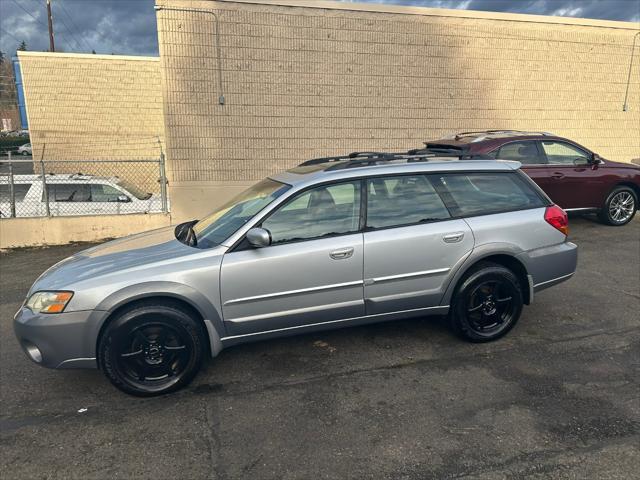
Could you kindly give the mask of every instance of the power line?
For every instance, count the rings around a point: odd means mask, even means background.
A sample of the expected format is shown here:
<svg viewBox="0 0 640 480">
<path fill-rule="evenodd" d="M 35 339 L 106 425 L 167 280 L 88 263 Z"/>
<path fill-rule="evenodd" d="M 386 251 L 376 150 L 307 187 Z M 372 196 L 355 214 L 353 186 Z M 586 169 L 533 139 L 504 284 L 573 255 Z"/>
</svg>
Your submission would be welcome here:
<svg viewBox="0 0 640 480">
<path fill-rule="evenodd" d="M 50 28 L 45 23 L 40 20 L 29 11 L 16 0 L 12 0 L 12 2 L 33 19 L 40 25 L 45 28 Z M 74 41 L 78 49 L 83 50 L 77 39 L 73 38 Z M 68 33 L 73 37 L 67 25 L 65 24 L 63 19 L 61 18 L 63 24 L 67 30 Z M 68 44 L 68 46 L 72 46 L 68 40 L 64 42 Z M 61 35 L 67 36 L 64 34 L 59 34 Z"/>
<path fill-rule="evenodd" d="M 12 0 L 15 5 L 19 7 L 19 8 L 33 19 L 40 25 L 48 30 L 49 27 L 30 12 L 24 7 L 16 0 Z M 70 42 L 65 42 L 68 43 Z"/>
<path fill-rule="evenodd" d="M 59 17 L 59 19 L 62 23 L 67 33 L 59 33 L 60 36 L 67 36 L 67 34 L 70 36 L 75 44 L 75 48 L 82 51 L 82 46 L 79 40 L 78 40 L 62 17 Z M 15 0 L 12 0 L 15 4 L 42 26 L 47 28 L 49 27 L 42 22 L 27 10 Z M 59 4 L 64 10 L 64 12 L 71 21 L 73 21 L 68 13 L 60 3 Z M 73 48 L 73 46 L 67 39 L 65 43 L 66 43 Z M 32 0 L 37 3 L 37 0 Z M 88 44 L 84 43 L 88 46 Z"/>
<path fill-rule="evenodd" d="M 91 51 L 93 49 L 86 39 L 82 34 L 82 29 L 79 28 L 71 16 L 66 9 L 61 1 L 56 2 L 60 7 L 63 12 L 67 17 L 73 26 L 79 34 L 86 47 Z"/>
<path fill-rule="evenodd" d="M 62 22 L 63 26 L 75 43 L 76 47 L 79 50 L 83 50 L 82 46 L 75 35 L 73 34 L 61 15 L 56 18 Z"/>
<path fill-rule="evenodd" d="M 14 4 L 18 6 L 20 9 L 26 13 L 38 23 L 42 26 L 46 28 L 48 28 L 48 26 L 41 21 L 15 0 L 12 0 Z"/>
<path fill-rule="evenodd" d="M 19 40 L 12 34 L 3 28 L 0 27 L 0 30 L 4 31 L 4 33 L 8 35 L 14 39 L 19 44 L 23 41 Z"/>
</svg>

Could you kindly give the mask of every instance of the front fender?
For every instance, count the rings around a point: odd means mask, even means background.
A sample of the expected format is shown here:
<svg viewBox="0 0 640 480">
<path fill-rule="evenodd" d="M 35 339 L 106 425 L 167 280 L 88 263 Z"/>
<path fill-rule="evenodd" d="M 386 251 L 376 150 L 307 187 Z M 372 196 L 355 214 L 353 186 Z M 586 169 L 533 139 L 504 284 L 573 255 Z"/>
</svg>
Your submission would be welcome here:
<svg viewBox="0 0 640 480">
<path fill-rule="evenodd" d="M 134 301 L 154 297 L 167 297 L 182 301 L 190 305 L 200 314 L 204 321 L 210 341 L 212 356 L 217 355 L 221 349 L 220 338 L 224 337 L 226 333 L 221 313 L 218 308 L 205 296 L 193 287 L 176 282 L 164 281 L 151 281 L 128 286 L 114 292 L 105 298 L 96 306 L 95 310 L 105 312 L 100 321 L 95 324 L 95 338 L 97 339 L 106 319 L 119 308 Z"/>
</svg>

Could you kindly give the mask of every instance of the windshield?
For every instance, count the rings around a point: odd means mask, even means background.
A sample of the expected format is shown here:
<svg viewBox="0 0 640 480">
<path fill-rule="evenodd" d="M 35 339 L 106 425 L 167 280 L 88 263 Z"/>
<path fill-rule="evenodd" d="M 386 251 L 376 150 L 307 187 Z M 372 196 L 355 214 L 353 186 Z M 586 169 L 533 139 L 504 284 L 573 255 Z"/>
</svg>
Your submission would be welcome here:
<svg viewBox="0 0 640 480">
<path fill-rule="evenodd" d="M 149 199 L 153 193 L 145 192 L 135 185 L 125 180 L 119 179 L 117 182 L 118 185 L 122 187 L 135 197 L 140 200 L 145 200 Z"/>
<path fill-rule="evenodd" d="M 197 223 L 193 227 L 198 247 L 205 248 L 218 245 L 224 241 L 260 211 L 289 189 L 290 185 L 285 184 L 269 179 L 265 179 L 248 189 L 225 204 Z"/>
</svg>

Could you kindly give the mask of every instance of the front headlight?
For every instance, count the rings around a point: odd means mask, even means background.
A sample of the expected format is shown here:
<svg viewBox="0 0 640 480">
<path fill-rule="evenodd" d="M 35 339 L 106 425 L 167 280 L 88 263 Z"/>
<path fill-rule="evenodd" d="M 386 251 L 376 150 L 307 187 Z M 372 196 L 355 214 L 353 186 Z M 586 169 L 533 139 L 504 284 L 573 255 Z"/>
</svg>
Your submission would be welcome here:
<svg viewBox="0 0 640 480">
<path fill-rule="evenodd" d="M 63 312 L 67 304 L 73 295 L 73 292 L 65 291 L 41 291 L 33 293 L 26 303 L 25 306 L 35 313 L 59 313 Z"/>
</svg>

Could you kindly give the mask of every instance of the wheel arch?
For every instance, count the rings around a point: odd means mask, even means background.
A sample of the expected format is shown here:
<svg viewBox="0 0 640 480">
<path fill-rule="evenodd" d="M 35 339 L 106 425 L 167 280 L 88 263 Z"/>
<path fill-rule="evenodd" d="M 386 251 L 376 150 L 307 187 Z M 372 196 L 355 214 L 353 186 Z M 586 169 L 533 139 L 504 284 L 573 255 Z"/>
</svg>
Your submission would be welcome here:
<svg viewBox="0 0 640 480">
<path fill-rule="evenodd" d="M 607 196 L 607 200 L 612 191 L 619 187 L 627 187 L 631 189 L 635 194 L 636 196 L 636 200 L 640 200 L 640 185 L 637 184 L 631 181 L 623 180 L 615 185 L 609 192 Z"/>
<path fill-rule="evenodd" d="M 443 299 L 443 304 L 449 305 L 456 290 L 467 274 L 483 262 L 492 262 L 503 266 L 513 272 L 517 277 L 521 287 L 524 302 L 527 306 L 532 300 L 531 288 L 527 269 L 525 265 L 517 256 L 521 251 L 514 248 L 507 248 L 509 249 L 489 250 L 476 255 L 471 255 L 461 267 L 457 269 L 446 290 Z"/>
</svg>

